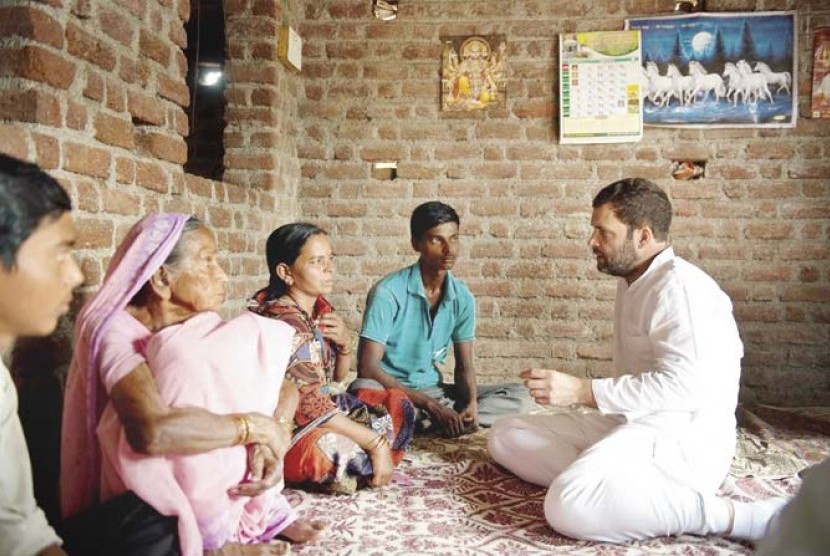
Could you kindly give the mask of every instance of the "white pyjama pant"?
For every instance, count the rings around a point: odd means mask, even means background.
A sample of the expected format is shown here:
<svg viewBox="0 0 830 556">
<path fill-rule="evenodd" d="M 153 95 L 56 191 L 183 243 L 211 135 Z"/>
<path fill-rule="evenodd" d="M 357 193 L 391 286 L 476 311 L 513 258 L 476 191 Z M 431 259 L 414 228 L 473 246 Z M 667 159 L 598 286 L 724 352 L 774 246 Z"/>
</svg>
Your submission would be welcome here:
<svg viewBox="0 0 830 556">
<path fill-rule="evenodd" d="M 710 450 L 688 445 L 676 434 L 642 423 L 627 423 L 623 417 L 588 413 L 569 412 L 550 415 L 529 415 L 499 419 L 492 427 L 489 437 L 489 452 L 495 461 L 526 481 L 548 488 L 544 509 L 546 519 L 554 530 L 572 538 L 609 542 L 621 542 L 684 533 L 704 535 L 723 532 L 716 530 L 716 512 L 723 512 L 723 502 L 716 497 L 717 489 L 727 474 L 732 457 L 732 450 L 715 441 Z"/>
</svg>

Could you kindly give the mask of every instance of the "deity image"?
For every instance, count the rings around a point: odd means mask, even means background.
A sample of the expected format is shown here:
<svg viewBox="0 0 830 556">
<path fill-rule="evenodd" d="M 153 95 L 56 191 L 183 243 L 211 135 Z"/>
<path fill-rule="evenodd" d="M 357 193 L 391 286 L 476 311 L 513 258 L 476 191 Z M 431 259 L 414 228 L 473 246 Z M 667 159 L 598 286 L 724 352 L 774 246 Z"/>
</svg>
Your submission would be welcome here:
<svg viewBox="0 0 830 556">
<path fill-rule="evenodd" d="M 444 39 L 442 78 L 442 89 L 443 111 L 470 111 L 484 109 L 492 105 L 503 105 L 505 100 L 506 84 L 506 43 L 503 37 L 490 37 L 473 36 L 469 37 Z"/>
</svg>

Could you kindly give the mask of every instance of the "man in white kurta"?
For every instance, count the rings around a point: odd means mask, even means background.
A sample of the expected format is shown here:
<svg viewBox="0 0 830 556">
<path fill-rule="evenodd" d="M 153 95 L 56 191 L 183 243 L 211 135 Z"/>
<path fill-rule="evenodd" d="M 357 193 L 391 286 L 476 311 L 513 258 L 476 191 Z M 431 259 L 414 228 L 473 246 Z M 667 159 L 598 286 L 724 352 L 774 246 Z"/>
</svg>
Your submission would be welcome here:
<svg viewBox="0 0 830 556">
<path fill-rule="evenodd" d="M 715 495 L 728 471 L 735 448 L 735 411 L 743 349 L 728 296 L 701 270 L 675 255 L 667 240 L 672 208 L 664 191 L 645 179 L 626 179 L 609 185 L 595 197 L 590 245 L 600 271 L 619 277 L 614 316 L 613 377 L 589 380 L 546 369 L 530 369 L 520 373 L 536 402 L 572 407 L 571 411 L 550 415 L 532 415 L 498 420 L 490 434 L 489 449 L 493 459 L 523 479 L 549 488 L 544 507 L 547 522 L 560 533 L 580 539 L 620 542 L 673 534 L 727 534 L 739 538 L 758 539 L 782 501 L 777 500 L 761 504 L 739 504 Z"/>
</svg>

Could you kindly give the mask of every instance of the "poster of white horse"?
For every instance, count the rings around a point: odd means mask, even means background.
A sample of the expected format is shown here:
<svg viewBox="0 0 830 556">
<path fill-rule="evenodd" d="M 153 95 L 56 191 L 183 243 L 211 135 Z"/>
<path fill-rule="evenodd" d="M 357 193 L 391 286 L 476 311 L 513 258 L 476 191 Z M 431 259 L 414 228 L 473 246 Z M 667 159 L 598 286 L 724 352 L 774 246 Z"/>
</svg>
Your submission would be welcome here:
<svg viewBox="0 0 830 556">
<path fill-rule="evenodd" d="M 643 124 L 678 127 L 794 127 L 797 115 L 797 77 L 796 12 L 791 11 L 773 12 L 725 13 L 705 13 L 628 19 L 626 29 L 640 29 L 642 37 L 643 93 Z"/>
</svg>

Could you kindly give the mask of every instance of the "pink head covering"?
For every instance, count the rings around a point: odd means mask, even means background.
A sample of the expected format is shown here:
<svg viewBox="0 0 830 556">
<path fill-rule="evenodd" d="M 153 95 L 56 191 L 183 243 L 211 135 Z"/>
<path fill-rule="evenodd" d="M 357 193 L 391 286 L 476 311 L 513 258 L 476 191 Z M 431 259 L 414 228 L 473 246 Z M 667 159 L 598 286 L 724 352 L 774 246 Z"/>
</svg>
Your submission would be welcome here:
<svg viewBox="0 0 830 556">
<path fill-rule="evenodd" d="M 112 316 L 125 309 L 129 302 L 169 256 L 181 237 L 185 225 L 190 216 L 185 214 L 150 214 L 133 226 L 118 248 L 100 290 L 87 302 L 77 318 L 75 328 L 75 347 L 65 390 L 62 424 L 61 467 L 61 507 L 63 516 L 68 517 L 98 502 L 101 460 L 96 433 L 96 427 L 106 400 L 99 374 L 99 351 L 102 338 Z"/>
</svg>

